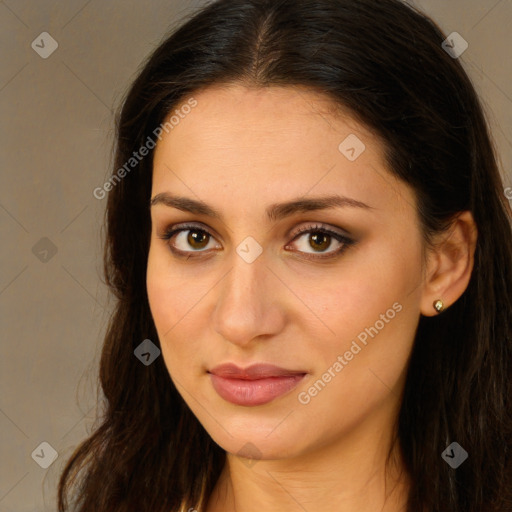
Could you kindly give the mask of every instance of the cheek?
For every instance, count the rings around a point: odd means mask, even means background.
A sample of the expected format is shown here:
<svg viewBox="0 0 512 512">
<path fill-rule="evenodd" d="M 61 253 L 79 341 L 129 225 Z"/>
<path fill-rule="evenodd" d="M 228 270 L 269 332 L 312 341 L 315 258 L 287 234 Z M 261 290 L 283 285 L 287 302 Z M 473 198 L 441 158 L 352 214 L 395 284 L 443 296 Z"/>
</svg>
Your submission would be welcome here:
<svg viewBox="0 0 512 512">
<path fill-rule="evenodd" d="M 191 368 L 187 363 L 198 362 L 204 352 L 201 345 L 201 334 L 207 331 L 209 319 L 206 313 L 202 313 L 201 307 L 214 283 L 207 279 L 203 280 L 184 275 L 177 265 L 173 265 L 165 249 L 155 248 L 150 248 L 148 260 L 146 283 L 149 303 L 151 312 L 159 338 L 163 358 L 171 376 L 176 377 L 181 381 L 191 377 Z"/>
<path fill-rule="evenodd" d="M 357 353 L 350 362 L 350 366 L 372 366 L 398 369 L 403 365 L 410 351 L 419 316 L 421 261 L 420 246 L 410 239 L 401 241 L 402 251 L 397 251 L 395 244 L 379 245 L 365 250 L 354 256 L 346 270 L 331 278 L 326 286 L 310 290 L 309 297 L 310 303 L 316 305 L 315 310 L 318 316 L 329 329 L 324 329 L 323 341 L 320 345 L 312 343 L 309 349 L 318 356 L 325 368 L 329 368 L 339 355 L 351 350 Z M 302 328 L 309 329 L 305 323 Z"/>
<path fill-rule="evenodd" d="M 161 347 L 164 357 L 167 362 L 170 349 L 176 349 L 180 346 L 169 341 L 175 338 L 177 332 L 183 327 L 182 322 L 193 304 L 194 297 L 188 296 L 187 289 L 177 275 L 170 270 L 168 259 L 161 251 L 150 249 L 149 253 L 146 282 L 149 303 L 151 312 L 160 341 Z M 182 344 L 183 349 L 187 344 Z"/>
<path fill-rule="evenodd" d="M 159 333 L 166 333 L 180 323 L 189 314 L 205 292 L 203 283 L 199 280 L 184 276 L 179 266 L 173 263 L 166 248 L 155 247 L 152 245 L 149 252 L 148 259 L 146 282 L 149 303 L 155 324 Z"/>
<path fill-rule="evenodd" d="M 158 251 L 151 248 L 149 252 L 146 282 L 149 303 L 151 311 L 157 330 L 160 335 L 171 327 L 177 321 L 176 302 L 176 290 L 162 257 L 158 253 Z"/>
</svg>

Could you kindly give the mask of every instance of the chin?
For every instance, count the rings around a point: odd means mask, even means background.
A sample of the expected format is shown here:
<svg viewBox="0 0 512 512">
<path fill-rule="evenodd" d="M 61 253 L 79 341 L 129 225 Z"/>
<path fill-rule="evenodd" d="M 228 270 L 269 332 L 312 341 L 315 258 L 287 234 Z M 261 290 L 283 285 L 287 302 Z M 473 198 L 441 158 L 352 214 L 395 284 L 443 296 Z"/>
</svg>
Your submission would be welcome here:
<svg viewBox="0 0 512 512">
<path fill-rule="evenodd" d="M 283 459 L 299 455 L 308 448 L 303 429 L 296 423 L 285 425 L 288 421 L 292 421 L 293 413 L 288 419 L 289 410 L 284 414 L 281 410 L 279 415 L 258 419 L 254 415 L 250 418 L 237 416 L 231 412 L 227 421 L 219 421 L 222 426 L 208 418 L 206 423 L 201 423 L 215 442 L 228 453 L 250 459 L 272 460 Z"/>
</svg>

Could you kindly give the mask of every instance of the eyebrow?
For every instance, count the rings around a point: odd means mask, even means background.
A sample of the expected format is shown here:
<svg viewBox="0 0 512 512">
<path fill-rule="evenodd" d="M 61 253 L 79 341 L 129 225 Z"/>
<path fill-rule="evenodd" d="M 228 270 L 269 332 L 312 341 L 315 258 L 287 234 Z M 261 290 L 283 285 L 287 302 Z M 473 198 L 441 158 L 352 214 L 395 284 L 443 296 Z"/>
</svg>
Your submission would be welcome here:
<svg viewBox="0 0 512 512">
<path fill-rule="evenodd" d="M 271 221 L 277 221 L 297 213 L 327 209 L 346 207 L 358 208 L 370 210 L 374 208 L 360 201 L 348 197 L 337 195 L 330 195 L 307 198 L 301 197 L 282 203 L 275 203 L 268 206 L 266 210 L 267 217 Z M 223 220 L 222 214 L 216 209 L 202 201 L 180 196 L 175 196 L 164 192 L 158 194 L 151 199 L 150 203 L 150 207 L 160 204 L 187 212 L 200 215 L 204 215 L 221 220 Z"/>
</svg>

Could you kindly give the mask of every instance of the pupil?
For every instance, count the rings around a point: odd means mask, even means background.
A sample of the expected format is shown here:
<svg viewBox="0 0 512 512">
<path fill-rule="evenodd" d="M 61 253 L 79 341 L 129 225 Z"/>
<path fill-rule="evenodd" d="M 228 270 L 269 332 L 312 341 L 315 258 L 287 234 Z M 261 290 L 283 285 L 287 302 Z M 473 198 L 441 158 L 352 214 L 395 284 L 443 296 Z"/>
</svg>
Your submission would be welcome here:
<svg viewBox="0 0 512 512">
<path fill-rule="evenodd" d="M 310 240 L 310 245 L 315 249 L 324 250 L 328 248 L 330 244 L 329 243 L 330 236 L 323 233 L 317 233 L 311 235 Z M 207 243 L 207 239 L 208 235 L 205 233 L 200 231 L 190 231 L 188 237 L 188 243 L 192 246 L 198 248 L 203 248 Z M 311 245 L 311 241 L 313 242 Z"/>
<path fill-rule="evenodd" d="M 330 236 L 323 233 L 312 234 L 311 239 L 317 246 L 312 248 L 317 249 L 323 250 L 328 248 L 330 244 L 329 243 Z"/>
<path fill-rule="evenodd" d="M 188 243 L 192 246 L 198 248 L 203 248 L 206 244 L 207 246 L 207 234 L 203 232 L 199 231 L 190 231 L 188 237 Z"/>
</svg>

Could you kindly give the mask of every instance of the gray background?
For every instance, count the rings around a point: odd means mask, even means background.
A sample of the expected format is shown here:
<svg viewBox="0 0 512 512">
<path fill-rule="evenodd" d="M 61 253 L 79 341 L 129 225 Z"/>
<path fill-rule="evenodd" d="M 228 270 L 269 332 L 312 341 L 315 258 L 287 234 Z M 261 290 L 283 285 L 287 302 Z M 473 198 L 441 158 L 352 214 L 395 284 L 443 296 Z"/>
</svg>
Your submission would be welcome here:
<svg viewBox="0 0 512 512">
<path fill-rule="evenodd" d="M 0 71 L 1 149 L 0 225 L 2 232 L 2 250 L 0 254 L 0 327 L 2 346 L 0 361 L 0 428 L 1 434 L 0 512 L 55 511 L 55 487 L 64 462 L 92 427 L 95 416 L 97 367 L 102 339 L 111 307 L 101 276 L 101 222 L 106 201 L 93 198 L 93 190 L 104 183 L 109 171 L 113 133 L 113 111 L 144 58 L 183 17 L 205 1 L 153 0 L 147 2 L 132 0 L 70 0 L 66 2 L 26 0 L 0 0 L 0 33 L 3 65 Z M 446 33 L 459 32 L 470 45 L 461 58 L 483 100 L 502 163 L 505 188 L 512 186 L 512 81 L 511 48 L 512 0 L 424 0 L 414 3 L 432 16 Z M 43 32 L 48 32 L 58 43 L 58 49 L 45 60 L 30 45 Z M 57 451 L 58 459 L 46 469 L 41 468 L 30 455 L 45 441 Z M 37 449 L 40 461 L 48 460 L 48 449 Z"/>
</svg>

